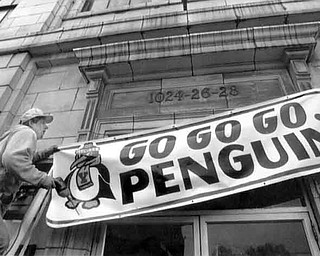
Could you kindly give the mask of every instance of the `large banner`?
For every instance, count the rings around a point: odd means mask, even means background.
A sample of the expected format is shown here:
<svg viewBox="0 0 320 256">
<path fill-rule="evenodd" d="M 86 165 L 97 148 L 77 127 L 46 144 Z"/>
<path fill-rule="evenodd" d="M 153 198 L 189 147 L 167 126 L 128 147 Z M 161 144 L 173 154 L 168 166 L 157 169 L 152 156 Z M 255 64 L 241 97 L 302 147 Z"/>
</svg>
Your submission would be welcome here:
<svg viewBox="0 0 320 256">
<path fill-rule="evenodd" d="M 62 227 L 153 212 L 208 200 L 319 172 L 320 162 L 320 90 L 311 90 L 233 111 L 205 118 L 198 122 L 158 129 L 129 135 L 82 143 L 62 148 L 62 152 L 54 154 L 53 175 L 64 179 L 70 191 L 70 197 L 59 196 L 53 189 L 51 202 L 47 214 L 47 224 L 52 227 Z"/>
</svg>

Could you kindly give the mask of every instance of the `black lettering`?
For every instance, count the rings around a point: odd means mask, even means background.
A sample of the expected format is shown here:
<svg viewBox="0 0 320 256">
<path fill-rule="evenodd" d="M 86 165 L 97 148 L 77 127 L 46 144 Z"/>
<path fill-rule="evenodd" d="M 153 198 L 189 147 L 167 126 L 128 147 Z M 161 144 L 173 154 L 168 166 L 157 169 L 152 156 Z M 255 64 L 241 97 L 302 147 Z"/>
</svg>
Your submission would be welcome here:
<svg viewBox="0 0 320 256">
<path fill-rule="evenodd" d="M 135 169 L 130 171 L 123 173 L 120 174 L 120 178 L 122 193 L 122 200 L 124 205 L 129 203 L 133 203 L 134 202 L 133 195 L 134 192 L 140 191 L 144 189 L 148 186 L 149 182 L 149 178 L 147 173 L 142 169 Z M 138 180 L 134 185 L 131 178 L 136 176 Z"/>
<path fill-rule="evenodd" d="M 208 126 L 203 128 L 197 129 L 189 133 L 187 139 L 188 146 L 192 149 L 199 150 L 197 149 L 202 149 L 206 147 L 207 147 L 211 140 L 211 137 L 210 126 Z M 208 130 L 209 130 L 208 132 L 203 132 Z"/>
<path fill-rule="evenodd" d="M 301 132 L 309 144 L 313 151 L 316 157 L 318 157 L 320 156 L 320 152 L 319 149 L 316 145 L 314 141 L 320 142 L 320 133 L 317 131 L 311 128 L 307 128 L 307 129 L 301 131 Z"/>
<path fill-rule="evenodd" d="M 281 107 L 280 111 L 281 119 L 284 125 L 288 128 L 296 128 L 302 126 L 306 121 L 306 114 L 303 108 L 300 104 L 296 103 L 289 103 Z M 293 122 L 291 117 L 290 116 L 290 109 L 294 109 L 295 115 L 295 122 Z"/>
<path fill-rule="evenodd" d="M 219 181 L 211 154 L 208 152 L 203 154 L 206 164 L 206 168 L 201 165 L 194 160 L 190 157 L 187 157 L 179 159 L 178 160 L 184 183 L 185 187 L 186 190 L 191 189 L 192 189 L 192 185 L 188 170 L 189 171 L 191 171 L 202 179 L 209 184 L 211 184 L 219 182 Z"/>
<path fill-rule="evenodd" d="M 303 145 L 294 133 L 289 134 L 283 136 L 286 140 L 288 144 L 295 154 L 298 160 L 300 160 L 309 159 L 310 157 Z"/>
<path fill-rule="evenodd" d="M 164 175 L 163 173 L 163 169 L 174 166 L 173 165 L 173 161 L 169 161 L 171 162 L 166 162 L 154 165 L 151 166 L 152 173 L 155 187 L 156 195 L 157 197 L 172 193 L 179 192 L 180 190 L 179 185 L 175 185 L 167 188 L 165 182 L 170 180 L 174 180 L 174 174 L 168 174 Z"/>
<path fill-rule="evenodd" d="M 160 159 L 165 157 L 169 155 L 172 151 L 175 145 L 176 138 L 173 136 L 167 135 L 169 136 L 164 136 L 156 139 L 152 141 L 150 145 L 149 152 L 152 157 L 156 159 Z M 165 138 L 166 142 L 164 150 L 161 152 L 159 152 L 159 144 L 161 140 L 164 140 Z"/>
<path fill-rule="evenodd" d="M 279 160 L 274 162 L 270 160 L 267 156 L 261 141 L 256 141 L 251 143 L 253 149 L 255 153 L 257 159 L 260 165 L 265 168 L 271 169 L 278 168 L 282 166 L 288 162 L 288 156 L 286 152 L 280 142 L 278 138 L 272 138 L 272 141 L 275 147 L 278 152 L 280 157 Z"/>
<path fill-rule="evenodd" d="M 269 109 L 256 114 L 253 118 L 253 123 L 255 128 L 259 133 L 264 134 L 269 134 L 275 131 L 277 127 L 277 117 L 275 116 L 264 118 L 265 113 L 266 114 L 274 111 L 274 109 Z"/>
<path fill-rule="evenodd" d="M 219 140 L 220 141 L 225 143 L 229 143 L 233 142 L 239 138 L 241 131 L 241 125 L 238 121 L 232 120 L 221 123 L 217 126 L 215 132 L 216 132 L 216 136 Z M 231 125 L 231 133 L 229 137 L 227 136 L 226 135 L 225 130 L 227 125 Z"/>
<path fill-rule="evenodd" d="M 145 143 L 148 141 L 146 140 L 142 141 L 140 141 L 128 144 L 121 150 L 120 155 L 120 160 L 122 164 L 128 166 L 133 165 L 141 161 L 145 152 L 146 146 L 146 145 L 141 146 L 134 148 L 135 146 L 139 144 Z M 130 151 L 132 151 L 133 156 L 134 157 L 130 158 L 129 153 L 130 155 Z"/>
<path fill-rule="evenodd" d="M 236 144 L 232 145 L 229 145 L 223 148 L 220 152 L 218 158 L 219 164 L 223 172 L 228 176 L 232 178 L 237 179 L 244 178 L 250 175 L 251 175 L 254 170 L 254 164 L 251 155 L 249 154 L 233 157 L 234 162 L 237 163 L 237 162 L 241 163 L 241 169 L 239 170 L 234 169 L 231 163 L 230 162 L 230 154 L 231 152 L 236 150 L 241 151 L 243 152 L 244 148 L 244 146 Z"/>
</svg>

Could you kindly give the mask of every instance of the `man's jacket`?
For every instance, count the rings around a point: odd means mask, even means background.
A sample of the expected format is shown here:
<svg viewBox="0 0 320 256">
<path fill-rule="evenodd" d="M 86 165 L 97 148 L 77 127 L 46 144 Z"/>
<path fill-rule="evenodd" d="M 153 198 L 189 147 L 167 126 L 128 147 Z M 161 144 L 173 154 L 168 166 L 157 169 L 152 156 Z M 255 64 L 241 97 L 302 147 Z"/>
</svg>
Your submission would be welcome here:
<svg viewBox="0 0 320 256">
<path fill-rule="evenodd" d="M 17 192 L 22 181 L 27 182 L 39 187 L 49 188 L 52 186 L 53 178 L 49 176 L 44 172 L 39 171 L 34 164 L 34 159 L 38 159 L 42 158 L 41 155 L 36 152 L 37 140 L 36 134 L 30 127 L 23 125 L 17 125 L 4 134 L 0 139 L 0 194 L 11 195 Z"/>
</svg>

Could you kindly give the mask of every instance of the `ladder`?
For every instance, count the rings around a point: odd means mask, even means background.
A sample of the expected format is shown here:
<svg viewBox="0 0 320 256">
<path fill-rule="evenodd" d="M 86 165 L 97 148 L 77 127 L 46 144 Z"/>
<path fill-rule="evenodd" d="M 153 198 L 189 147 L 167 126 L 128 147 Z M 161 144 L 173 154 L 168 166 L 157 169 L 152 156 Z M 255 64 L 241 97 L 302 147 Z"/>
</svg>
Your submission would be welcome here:
<svg viewBox="0 0 320 256">
<path fill-rule="evenodd" d="M 19 256 L 23 256 L 26 250 L 32 235 L 34 229 L 37 225 L 50 199 L 50 192 L 52 191 L 40 188 L 37 193 L 30 205 L 19 226 L 15 234 L 12 238 L 8 249 L 4 255 L 11 256 L 15 255 Z"/>
</svg>

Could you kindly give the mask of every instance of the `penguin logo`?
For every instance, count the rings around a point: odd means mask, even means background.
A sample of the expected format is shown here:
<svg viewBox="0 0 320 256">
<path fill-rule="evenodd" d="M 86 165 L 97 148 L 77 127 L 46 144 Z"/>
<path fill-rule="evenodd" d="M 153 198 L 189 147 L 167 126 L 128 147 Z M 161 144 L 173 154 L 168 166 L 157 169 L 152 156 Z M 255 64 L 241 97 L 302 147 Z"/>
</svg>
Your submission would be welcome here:
<svg viewBox="0 0 320 256">
<path fill-rule="evenodd" d="M 99 206 L 100 202 L 99 198 L 106 198 L 116 200 L 110 186 L 110 178 L 109 171 L 106 166 L 101 163 L 101 156 L 99 153 L 99 148 L 92 142 L 86 143 L 75 152 L 75 159 L 70 168 L 70 172 L 66 178 L 65 182 L 70 191 L 70 196 L 65 204 L 68 209 L 76 209 L 82 201 L 82 208 L 87 209 L 91 209 Z"/>
</svg>

